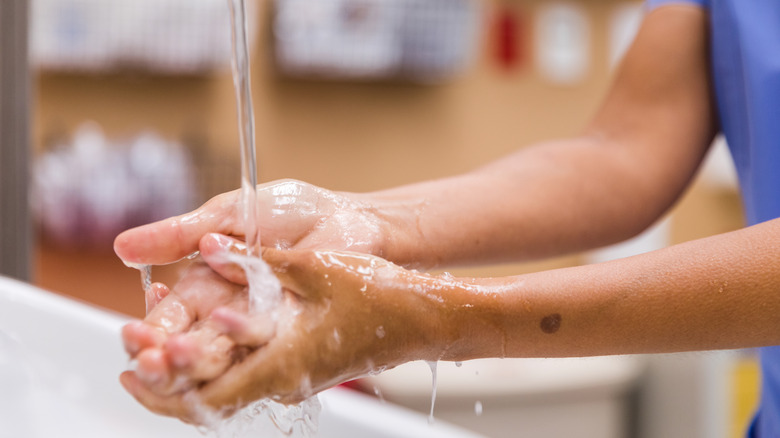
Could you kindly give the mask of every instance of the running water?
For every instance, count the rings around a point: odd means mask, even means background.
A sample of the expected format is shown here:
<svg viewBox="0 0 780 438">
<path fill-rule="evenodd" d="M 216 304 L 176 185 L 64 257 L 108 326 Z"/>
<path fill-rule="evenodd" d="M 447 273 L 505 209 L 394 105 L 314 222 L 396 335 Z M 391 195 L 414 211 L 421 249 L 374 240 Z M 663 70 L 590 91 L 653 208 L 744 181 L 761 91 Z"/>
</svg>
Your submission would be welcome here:
<svg viewBox="0 0 780 438">
<path fill-rule="evenodd" d="M 264 313 L 272 312 L 281 301 L 281 286 L 267 265 L 262 260 L 260 251 L 261 241 L 258 219 L 256 150 L 254 112 L 251 90 L 250 58 L 248 49 L 247 22 L 245 0 L 227 0 L 230 12 L 231 28 L 233 81 L 235 92 L 241 156 L 241 186 L 245 240 L 247 247 L 247 257 L 237 260 L 243 267 L 246 272 L 249 285 L 250 309 L 255 312 Z"/>
<path fill-rule="evenodd" d="M 241 156 L 241 186 L 245 239 L 247 247 L 247 255 L 235 258 L 228 254 L 236 262 L 242 265 L 246 273 L 249 286 L 249 306 L 251 312 L 266 314 L 272 318 L 277 316 L 275 310 L 281 302 L 282 294 L 280 283 L 269 267 L 261 258 L 261 242 L 258 219 L 258 209 L 256 192 L 257 176 L 254 115 L 251 88 L 245 0 L 227 0 L 230 12 L 231 26 L 233 80 L 235 89 Z M 315 396 L 296 406 L 286 406 L 267 399 L 257 401 L 242 409 L 227 419 L 222 419 L 221 415 L 212 416 L 205 408 L 198 411 L 207 418 L 211 417 L 213 421 L 205 421 L 206 427 L 202 432 L 211 433 L 219 438 L 228 437 L 257 436 L 257 432 L 267 429 L 267 418 L 271 421 L 274 427 L 287 436 L 298 434 L 307 437 L 317 432 L 320 408 L 319 399 Z M 199 406 L 196 399 L 193 406 Z"/>
<path fill-rule="evenodd" d="M 432 387 L 431 406 L 428 421 L 431 425 L 434 421 L 434 408 L 436 399 L 437 389 L 437 369 L 438 361 L 426 361 L 429 366 L 431 370 L 432 376 Z"/>
<path fill-rule="evenodd" d="M 152 267 L 151 265 L 139 264 L 122 261 L 125 265 L 131 268 L 139 270 L 140 274 L 142 287 L 144 292 L 145 300 L 145 305 L 146 313 L 148 314 L 150 310 L 150 301 L 149 303 L 150 294 L 149 293 L 151 288 L 152 282 L 152 272 L 151 274 Z"/>
<path fill-rule="evenodd" d="M 257 219 L 258 215 L 256 197 L 257 176 L 254 111 L 251 90 L 250 65 L 248 47 L 246 9 L 244 0 L 227 0 L 230 12 L 231 28 L 233 81 L 235 90 L 241 157 L 241 184 L 245 238 L 248 256 L 258 256 L 260 249 L 260 238 Z"/>
<path fill-rule="evenodd" d="M 152 280 L 152 275 L 151 271 L 152 269 L 151 265 L 143 265 L 138 268 L 140 272 L 141 277 L 141 281 L 144 292 L 147 294 L 151 288 Z M 148 309 L 148 302 L 147 307 Z"/>
<path fill-rule="evenodd" d="M 223 418 L 221 414 L 211 411 L 207 408 L 199 409 L 197 401 L 191 401 L 201 416 L 199 420 L 203 424 L 197 428 L 204 436 L 216 438 L 240 438 L 276 436 L 292 437 L 296 436 L 311 437 L 318 430 L 318 419 L 321 408 L 318 398 L 313 397 L 297 405 L 288 406 L 268 400 L 257 401 L 242 409 L 228 418 Z M 278 432 L 272 433 L 275 428 Z"/>
</svg>

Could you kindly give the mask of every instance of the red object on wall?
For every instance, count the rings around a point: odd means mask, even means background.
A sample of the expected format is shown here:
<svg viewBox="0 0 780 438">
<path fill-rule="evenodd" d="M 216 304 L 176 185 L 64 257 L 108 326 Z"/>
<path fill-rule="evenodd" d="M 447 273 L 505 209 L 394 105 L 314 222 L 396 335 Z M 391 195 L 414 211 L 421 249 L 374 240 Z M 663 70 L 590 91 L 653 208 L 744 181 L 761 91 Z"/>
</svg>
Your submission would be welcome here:
<svg viewBox="0 0 780 438">
<path fill-rule="evenodd" d="M 497 11 L 494 26 L 495 50 L 495 54 L 497 62 L 501 67 L 507 70 L 512 70 L 518 67 L 522 61 L 522 50 L 520 30 L 521 30 L 521 21 L 516 11 L 507 6 L 503 6 Z"/>
</svg>

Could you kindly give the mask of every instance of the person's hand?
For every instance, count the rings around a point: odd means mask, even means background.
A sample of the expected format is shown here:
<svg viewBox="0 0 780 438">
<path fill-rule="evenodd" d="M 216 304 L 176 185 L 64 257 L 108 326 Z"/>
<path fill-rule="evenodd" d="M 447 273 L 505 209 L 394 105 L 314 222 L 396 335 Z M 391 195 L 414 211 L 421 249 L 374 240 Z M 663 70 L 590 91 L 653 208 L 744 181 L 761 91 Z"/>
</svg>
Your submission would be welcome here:
<svg viewBox="0 0 780 438">
<path fill-rule="evenodd" d="M 382 256 L 388 228 L 388 217 L 356 194 L 331 192 L 296 180 L 282 180 L 258 186 L 257 197 L 261 244 L 266 247 L 304 249 L 331 249 L 361 252 Z M 197 251 L 200 239 L 208 233 L 218 233 L 240 238 L 244 236 L 241 190 L 235 190 L 215 197 L 193 212 L 135 228 L 121 233 L 116 239 L 114 245 L 115 251 L 122 260 L 129 263 L 155 265 L 172 263 Z"/>
<path fill-rule="evenodd" d="M 212 315 L 217 308 L 243 313 L 247 312 L 247 291 L 245 286 L 229 282 L 217 274 L 204 263 L 200 262 L 190 265 L 172 291 L 160 283 L 153 284 L 148 295 L 150 311 L 144 320 L 129 323 L 122 329 L 122 338 L 127 352 L 136 362 L 136 376 L 144 385 L 159 394 L 169 394 L 183 391 L 220 375 L 230 366 L 248 352 L 246 348 L 236 345 L 232 338 L 224 334 L 225 326 Z M 251 327 L 242 328 L 241 339 L 245 344 L 260 345 L 272 336 L 274 331 L 273 321 L 263 315 L 256 315 L 250 321 Z"/>
<path fill-rule="evenodd" d="M 247 355 L 228 355 L 231 366 L 215 379 L 194 385 L 181 386 L 174 390 L 153 384 L 142 375 L 139 361 L 139 370 L 125 372 L 120 378 L 126 389 L 150 410 L 192 422 L 200 421 L 194 410 L 193 398 L 221 413 L 265 397 L 285 403 L 298 402 L 333 385 L 414 359 L 435 359 L 441 355 L 439 338 L 442 322 L 436 316 L 448 283 L 439 278 L 408 271 L 379 258 L 353 253 L 265 249 L 262 254 L 282 283 L 285 295 L 278 316 L 274 335 L 270 338 L 254 335 L 258 331 L 245 312 L 245 305 L 224 307 L 212 311 L 210 320 L 219 320 L 220 334 L 230 340 L 232 352 L 242 350 Z M 206 310 L 219 300 L 226 301 L 223 296 L 205 303 L 182 301 L 189 314 L 191 305 Z M 166 351 L 170 361 L 177 362 L 178 351 Z M 203 254 L 222 246 L 201 245 Z M 216 268 L 223 272 L 232 269 L 226 263 Z M 155 310 L 163 309 L 170 294 Z M 245 294 L 233 294 L 245 300 Z M 196 335 L 200 328 L 189 332 Z M 216 238 L 207 236 L 203 241 Z M 197 288 L 200 284 L 188 284 Z"/>
</svg>

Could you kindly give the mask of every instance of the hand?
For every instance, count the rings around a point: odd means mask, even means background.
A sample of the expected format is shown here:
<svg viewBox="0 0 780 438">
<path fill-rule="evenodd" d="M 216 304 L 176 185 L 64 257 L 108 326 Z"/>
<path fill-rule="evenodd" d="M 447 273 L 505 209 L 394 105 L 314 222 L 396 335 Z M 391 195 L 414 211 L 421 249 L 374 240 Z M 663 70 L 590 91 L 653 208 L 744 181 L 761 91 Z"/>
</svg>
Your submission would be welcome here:
<svg viewBox="0 0 780 438">
<path fill-rule="evenodd" d="M 333 385 L 414 359 L 435 359 L 440 353 L 437 338 L 439 323 L 435 314 L 440 305 L 442 286 L 437 278 L 405 270 L 379 258 L 359 254 L 319 251 L 282 251 L 265 248 L 263 255 L 282 283 L 285 295 L 273 337 L 260 347 L 257 338 L 247 343 L 246 331 L 252 327 L 240 306 L 216 309 L 211 318 L 220 320 L 234 349 L 243 348 L 250 352 L 215 379 L 196 386 L 184 387 L 176 392 L 167 391 L 144 380 L 138 371 L 124 373 L 120 379 L 127 390 L 152 411 L 194 422 L 199 421 L 189 400 L 194 396 L 208 406 L 219 411 L 228 410 L 267 397 L 286 403 L 298 402 Z M 190 306 L 200 306 L 202 311 L 212 306 L 213 300 L 206 304 L 183 301 Z M 169 295 L 155 310 L 163 307 Z M 175 362 L 176 354 L 168 352 Z"/>
<path fill-rule="evenodd" d="M 356 194 L 336 193 L 295 180 L 283 180 L 258 186 L 257 197 L 262 246 L 289 249 L 330 249 L 345 250 L 382 255 L 388 221 L 384 215 L 380 215 L 375 208 Z M 117 237 L 114 245 L 117 255 L 126 262 L 156 265 L 172 263 L 198 250 L 199 241 L 205 234 L 213 232 L 241 238 L 244 234 L 240 190 L 235 190 L 215 197 L 193 212 L 132 229 L 124 232 Z"/>
<path fill-rule="evenodd" d="M 149 388 L 160 394 L 181 392 L 220 375 L 236 360 L 248 352 L 246 348 L 236 345 L 230 337 L 224 335 L 225 328 L 214 309 L 247 313 L 247 291 L 245 286 L 228 282 L 202 262 L 191 265 L 172 291 L 160 283 L 155 283 L 147 295 L 153 300 L 150 304 L 151 310 L 144 321 L 131 322 L 122 329 L 122 336 L 126 350 L 137 362 L 137 377 Z M 252 327 L 242 329 L 241 340 L 246 344 L 260 345 L 273 335 L 274 328 L 273 321 L 260 315 L 251 318 Z"/>
</svg>

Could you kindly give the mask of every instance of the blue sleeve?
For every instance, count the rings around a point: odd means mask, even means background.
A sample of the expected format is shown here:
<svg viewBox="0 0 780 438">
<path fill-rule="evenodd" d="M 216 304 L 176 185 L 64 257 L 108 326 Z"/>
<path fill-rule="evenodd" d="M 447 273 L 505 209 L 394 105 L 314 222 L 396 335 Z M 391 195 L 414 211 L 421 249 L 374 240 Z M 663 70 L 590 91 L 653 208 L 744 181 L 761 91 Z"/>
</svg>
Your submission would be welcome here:
<svg viewBox="0 0 780 438">
<path fill-rule="evenodd" d="M 649 11 L 665 4 L 671 4 L 675 3 L 680 4 L 692 4 L 707 8 L 709 7 L 710 0 L 646 0 L 646 7 Z"/>
</svg>

